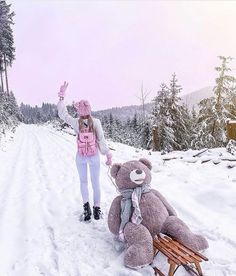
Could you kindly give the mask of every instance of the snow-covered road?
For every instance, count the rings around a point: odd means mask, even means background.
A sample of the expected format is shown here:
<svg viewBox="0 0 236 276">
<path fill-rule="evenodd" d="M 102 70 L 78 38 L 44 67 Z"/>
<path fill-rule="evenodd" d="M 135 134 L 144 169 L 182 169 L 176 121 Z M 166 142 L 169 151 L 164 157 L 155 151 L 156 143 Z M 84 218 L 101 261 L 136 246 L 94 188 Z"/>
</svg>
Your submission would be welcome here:
<svg viewBox="0 0 236 276">
<path fill-rule="evenodd" d="M 102 158 L 101 176 L 102 194 L 102 208 L 104 212 L 104 219 L 100 221 L 93 221 L 89 224 L 78 222 L 79 215 L 82 211 L 82 204 L 79 189 L 79 181 L 74 160 L 76 149 L 74 136 L 57 131 L 50 126 L 22 125 L 16 131 L 13 141 L 9 141 L 0 153 L 0 276 L 79 276 L 113 275 L 122 276 L 129 275 L 136 276 L 153 274 L 153 270 L 149 267 L 134 271 L 123 267 L 123 253 L 119 243 L 114 241 L 107 228 L 106 219 L 111 201 L 116 196 L 116 192 L 107 175 L 107 169 Z M 153 163 L 153 187 L 161 191 L 176 209 L 179 215 L 193 230 L 206 236 L 211 247 L 204 253 L 210 260 L 202 265 L 205 275 L 236 275 L 236 168 L 228 170 L 224 162 L 216 166 L 211 162 L 201 164 L 200 162 L 190 163 L 177 159 L 163 163 L 160 153 L 149 155 L 147 151 L 137 151 L 133 148 L 116 143 L 110 143 L 116 150 L 114 154 L 114 162 L 122 162 L 142 157 L 148 157 Z M 165 261 L 161 258 L 157 260 L 158 266 L 165 270 Z M 175 275 L 188 275 L 184 270 L 179 269 Z"/>
</svg>

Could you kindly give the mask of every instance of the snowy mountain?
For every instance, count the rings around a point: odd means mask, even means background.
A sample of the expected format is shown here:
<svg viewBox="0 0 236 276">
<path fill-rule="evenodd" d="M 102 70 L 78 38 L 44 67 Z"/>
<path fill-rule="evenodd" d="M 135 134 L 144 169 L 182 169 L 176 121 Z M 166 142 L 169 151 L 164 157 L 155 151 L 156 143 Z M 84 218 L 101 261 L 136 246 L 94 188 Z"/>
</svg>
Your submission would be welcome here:
<svg viewBox="0 0 236 276">
<path fill-rule="evenodd" d="M 184 104 L 186 104 L 189 110 L 192 110 L 193 106 L 197 111 L 198 109 L 198 103 L 202 100 L 210 97 L 214 95 L 213 91 L 213 87 L 211 87 L 209 86 L 196 91 L 194 91 L 190 93 L 183 96 L 182 95 L 182 100 Z"/>
<path fill-rule="evenodd" d="M 76 145 L 74 136 L 57 130 L 50 126 L 25 125 L 21 124 L 14 135 L 0 150 L 0 220 L 0 275 L 23 276 L 27 275 L 34 276 L 44 275 L 49 276 L 97 276 L 154 276 L 154 270 L 149 266 L 134 271 L 123 266 L 124 246 L 114 239 L 107 226 L 107 216 L 110 205 L 117 193 L 109 177 L 109 173 L 103 155 L 101 159 L 101 179 L 103 220 L 84 223 L 79 221 L 79 217 L 82 212 L 82 203 L 79 187 L 79 179 L 75 164 Z M 108 142 L 113 149 L 113 161 L 123 163 L 132 159 L 147 158 L 153 163 L 152 176 L 152 187 L 160 191 L 177 211 L 179 217 L 184 220 L 195 233 L 202 234 L 207 238 L 210 247 L 203 253 L 209 258 L 208 262 L 201 263 L 204 275 L 231 276 L 236 275 L 236 217 L 235 212 L 236 170 L 228 168 L 229 162 L 222 159 L 232 157 L 224 148 L 212 149 L 194 158 L 197 151 L 173 152 L 167 155 L 162 155 L 158 152 L 141 151 L 123 144 Z M 162 254 L 155 258 L 155 263 L 167 276 L 167 260 Z M 181 266 L 174 275 L 179 276 L 185 276 L 189 275 Z M 90 196 L 92 196 L 90 184 Z"/>
<path fill-rule="evenodd" d="M 24 123 L 39 123 L 48 121 L 53 119 L 57 117 L 56 105 L 54 104 L 43 103 L 41 107 L 35 106 L 26 105 L 22 103 L 20 107 L 20 111 L 21 111 L 24 117 Z M 136 112 L 137 115 L 142 114 L 143 110 L 141 105 L 130 105 L 132 106 L 114 107 L 110 108 L 93 112 L 94 117 L 102 118 L 111 114 L 122 121 L 126 121 L 128 117 L 129 118 L 133 118 Z M 202 99 L 207 98 L 213 95 L 212 87 L 205 87 L 205 88 L 198 90 L 188 94 L 182 96 L 182 100 L 187 106 L 191 110 L 194 105 L 197 111 L 198 108 L 197 105 Z M 153 104 L 148 102 L 145 106 L 145 110 L 148 114 L 152 112 Z M 72 108 L 70 105 L 71 113 L 74 116 Z"/>
<path fill-rule="evenodd" d="M 129 118 L 130 118 L 134 117 L 135 113 L 140 114 L 143 112 L 142 107 L 141 105 L 130 105 L 132 106 L 115 107 L 103 110 L 93 112 L 94 116 L 100 118 L 105 116 L 109 116 L 109 114 L 111 114 L 115 117 L 119 118 L 122 121 L 126 121 L 128 117 Z M 145 109 L 147 113 L 151 112 L 152 108 L 152 104 L 149 103 L 145 105 Z"/>
<path fill-rule="evenodd" d="M 107 116 L 111 113 L 116 117 L 122 120 L 123 121 L 127 119 L 127 117 L 133 118 L 131 117 L 133 117 L 135 113 L 140 114 L 142 113 L 142 106 L 140 105 L 131 105 L 133 106 L 115 107 L 108 109 L 94 112 L 94 115 L 100 117 Z M 198 109 L 198 103 L 203 99 L 213 96 L 213 90 L 212 92 L 213 87 L 206 87 L 201 89 L 182 96 L 182 102 L 187 105 L 188 109 L 192 110 L 193 105 L 197 111 Z M 153 105 L 152 103 L 148 103 L 146 104 L 145 105 L 145 109 L 149 114 L 152 110 Z"/>
</svg>

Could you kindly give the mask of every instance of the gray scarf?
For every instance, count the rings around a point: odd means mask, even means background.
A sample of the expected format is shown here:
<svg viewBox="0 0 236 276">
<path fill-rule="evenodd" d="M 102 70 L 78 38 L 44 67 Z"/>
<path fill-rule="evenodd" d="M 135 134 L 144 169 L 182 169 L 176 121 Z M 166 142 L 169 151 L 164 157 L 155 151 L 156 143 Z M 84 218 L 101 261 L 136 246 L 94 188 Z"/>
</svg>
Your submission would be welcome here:
<svg viewBox="0 0 236 276">
<path fill-rule="evenodd" d="M 148 185 L 143 185 L 145 186 L 140 186 L 133 189 L 125 189 L 119 190 L 123 198 L 122 197 L 121 204 L 121 222 L 119 230 L 119 236 L 120 240 L 124 241 L 124 233 L 123 233 L 125 225 L 130 221 L 130 216 L 132 223 L 139 225 L 142 222 L 143 218 L 142 218 L 139 204 L 142 194 L 150 191 L 150 186 Z M 133 214 L 132 211 L 132 207 L 133 209 Z"/>
</svg>

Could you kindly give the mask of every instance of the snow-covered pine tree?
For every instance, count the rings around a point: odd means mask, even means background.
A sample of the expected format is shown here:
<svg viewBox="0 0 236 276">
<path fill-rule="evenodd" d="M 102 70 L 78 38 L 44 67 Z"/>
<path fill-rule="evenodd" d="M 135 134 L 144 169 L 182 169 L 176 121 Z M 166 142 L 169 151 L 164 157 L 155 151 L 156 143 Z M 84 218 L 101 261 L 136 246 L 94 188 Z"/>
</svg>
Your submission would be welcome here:
<svg viewBox="0 0 236 276">
<path fill-rule="evenodd" d="M 23 122 L 27 124 L 34 124 L 47 122 L 53 120 L 58 119 L 57 112 L 57 108 L 55 104 L 43 103 L 41 107 L 36 106 L 32 107 L 30 105 L 26 105 L 22 103 L 21 102 L 20 109 L 20 110 L 23 116 Z M 74 117 L 73 108 L 73 107 L 69 106 L 68 109 L 69 113 L 71 113 Z"/>
<path fill-rule="evenodd" d="M 104 131 L 105 137 L 113 140 L 113 141 L 127 144 L 131 144 L 129 142 L 129 134 L 127 131 L 126 124 L 116 117 L 111 113 L 110 112 L 109 117 L 107 115 L 103 115 L 97 116 L 100 118 Z"/>
<path fill-rule="evenodd" d="M 202 100 L 199 104 L 200 108 L 198 117 L 198 121 L 197 134 L 193 142 L 193 146 L 196 148 L 208 147 L 208 148 L 224 146 L 227 141 L 226 132 L 225 130 L 227 117 L 234 120 L 236 119 L 235 104 L 235 100 L 236 94 L 235 85 L 236 81 L 234 77 L 228 73 L 232 70 L 231 69 L 228 64 L 232 58 L 228 57 L 218 56 L 221 62 L 221 66 L 215 68 L 218 74 L 216 81 L 216 85 L 213 90 L 214 90 L 214 97 Z"/>
<path fill-rule="evenodd" d="M 190 135 L 190 133 L 188 127 L 190 123 L 190 117 L 187 108 L 183 106 L 180 102 L 181 99 L 179 95 L 182 89 L 182 87 L 178 84 L 177 83 L 178 81 L 176 77 L 176 74 L 174 73 L 170 82 L 169 95 L 170 93 L 170 102 L 169 100 L 170 105 L 169 110 L 171 118 L 173 123 L 173 127 L 175 139 L 174 141 L 173 148 L 176 150 L 180 150 L 187 149 L 189 145 Z"/>
<path fill-rule="evenodd" d="M 107 129 L 109 122 L 107 115 L 103 115 L 102 117 L 101 115 L 100 121 L 101 119 L 101 123 L 104 129 L 104 133 L 107 134 Z"/>
<path fill-rule="evenodd" d="M 12 63 L 15 58 L 14 51 L 15 53 L 13 31 L 11 26 L 14 24 L 13 20 L 14 14 L 15 16 L 14 12 L 11 12 L 11 4 L 7 4 L 6 1 L 2 0 L 0 2 L 0 67 L 1 79 L 1 83 L 2 91 L 4 86 L 3 83 L 3 72 L 5 72 L 6 88 L 7 93 L 9 94 L 9 87 L 8 82 L 7 67 L 12 65 Z"/>
<path fill-rule="evenodd" d="M 128 117 L 126 121 L 123 124 L 123 130 L 125 131 L 122 131 L 122 136 L 123 140 L 122 142 L 128 145 L 133 146 L 133 136 L 134 138 L 132 131 L 131 132 L 132 126 L 131 120 L 132 121 L 130 117 Z"/>
<path fill-rule="evenodd" d="M 196 118 L 194 120 L 194 114 L 190 112 L 186 105 L 184 103 L 181 108 L 182 117 L 184 128 L 184 130 L 181 136 L 181 149 L 184 150 L 189 149 L 191 145 L 192 134 L 195 130 L 195 126 Z"/>
<path fill-rule="evenodd" d="M 215 138 L 216 146 L 223 146 L 227 140 L 225 132 L 225 126 L 227 118 L 235 119 L 235 108 L 232 108 L 233 103 L 232 102 L 235 95 L 235 84 L 236 80 L 233 76 L 229 74 L 231 70 L 232 71 L 228 64 L 232 59 L 231 57 L 218 56 L 222 63 L 220 67 L 215 68 L 219 74 L 216 80 L 216 85 L 213 90 L 216 98 L 216 102 L 213 109 L 215 114 L 214 122 L 213 123 L 211 135 Z"/>
<path fill-rule="evenodd" d="M 9 120 L 8 115 L 6 111 L 7 97 L 6 93 L 2 91 L 0 91 L 0 131 L 1 133 L 4 132 L 4 131 L 6 127 L 9 123 Z"/>
<path fill-rule="evenodd" d="M 197 135 L 197 117 L 198 115 L 194 106 L 193 106 L 190 115 L 189 113 L 190 119 L 189 128 L 190 134 L 189 147 L 193 148 L 193 141 Z"/>
<path fill-rule="evenodd" d="M 4 91 L 4 87 L 3 72 L 4 71 L 3 60 L 1 54 L 0 55 L 0 82 L 1 80 L 0 88 L 0 92 L 3 92 Z"/>
<path fill-rule="evenodd" d="M 6 108 L 8 111 L 8 113 L 13 121 L 14 121 L 14 125 L 16 125 L 20 122 L 18 121 L 22 121 L 23 118 L 16 100 L 14 93 L 11 90 L 9 94 L 7 97 L 7 103 Z"/>
<path fill-rule="evenodd" d="M 0 133 L 5 133 L 6 129 L 10 130 L 12 129 L 19 124 L 20 121 L 22 121 L 22 115 L 17 104 L 14 94 L 11 92 L 8 94 L 2 91 L 0 91 Z"/>
<path fill-rule="evenodd" d="M 172 118 L 170 115 L 170 90 L 167 86 L 166 84 L 162 83 L 160 87 L 161 89 L 157 92 L 157 96 L 155 97 L 153 101 L 154 105 L 153 110 L 153 120 L 152 125 L 158 128 L 158 145 L 154 146 L 159 150 L 168 152 L 171 151 L 176 147 L 178 146 L 174 134 L 173 123 Z"/>
<path fill-rule="evenodd" d="M 139 147 L 140 143 L 140 133 L 139 129 L 140 131 L 139 119 L 137 114 L 136 111 L 130 123 L 130 129 L 128 130 L 130 134 L 131 145 L 135 147 Z"/>
<path fill-rule="evenodd" d="M 215 98 L 213 97 L 205 99 L 204 99 L 199 103 L 199 107 L 200 107 L 197 119 L 196 131 L 194 135 L 193 133 L 193 138 L 191 143 L 191 147 L 195 148 L 193 149 L 197 149 L 206 148 L 204 147 L 210 148 L 215 146 L 215 141 L 213 136 L 211 135 L 212 131 L 213 122 L 214 116 L 214 112 L 212 108 L 213 104 L 214 106 Z"/>
<path fill-rule="evenodd" d="M 114 119 L 112 113 L 111 114 L 110 112 L 109 117 L 108 123 L 109 122 L 107 133 L 108 131 L 108 137 L 112 139 L 113 138 L 114 126 Z"/>
<path fill-rule="evenodd" d="M 183 87 L 177 84 L 178 81 L 175 74 L 173 73 L 169 88 L 165 83 L 161 84 L 160 89 L 157 94 L 153 101 L 153 109 L 152 113 L 153 119 L 153 125 L 157 128 L 158 138 L 153 139 L 159 144 L 154 146 L 156 149 L 168 152 L 174 150 L 183 150 L 188 148 L 190 143 L 191 131 L 191 117 L 187 108 L 187 107 L 181 104 L 181 99 L 179 95 Z"/>
<path fill-rule="evenodd" d="M 13 32 L 11 26 L 13 24 L 13 20 L 14 12 L 11 12 L 10 8 L 11 6 L 6 3 L 6 1 L 1 0 L 0 3 L 0 133 L 4 133 L 6 129 L 11 129 L 15 127 L 19 122 L 21 115 L 18 108 L 14 94 L 11 92 L 9 92 L 8 78 L 7 73 L 7 67 L 12 65 L 13 60 L 15 59 L 14 52 L 15 53 Z M 5 84 L 4 81 L 4 72 L 5 74 Z"/>
<path fill-rule="evenodd" d="M 146 117 L 145 119 L 146 121 L 142 123 L 143 124 L 139 127 L 141 128 L 140 133 L 140 144 L 141 148 L 149 150 L 152 148 L 152 128 L 151 119 Z"/>
<path fill-rule="evenodd" d="M 115 118 L 113 124 L 113 139 L 114 141 L 122 143 L 123 142 L 124 132 L 123 126 L 121 121 L 116 117 Z"/>
<path fill-rule="evenodd" d="M 136 111 L 132 119 L 128 118 L 124 126 L 126 132 L 122 133 L 127 144 L 131 146 L 137 147 L 137 148 L 141 147 L 141 131 L 143 120 L 137 113 Z"/>
</svg>

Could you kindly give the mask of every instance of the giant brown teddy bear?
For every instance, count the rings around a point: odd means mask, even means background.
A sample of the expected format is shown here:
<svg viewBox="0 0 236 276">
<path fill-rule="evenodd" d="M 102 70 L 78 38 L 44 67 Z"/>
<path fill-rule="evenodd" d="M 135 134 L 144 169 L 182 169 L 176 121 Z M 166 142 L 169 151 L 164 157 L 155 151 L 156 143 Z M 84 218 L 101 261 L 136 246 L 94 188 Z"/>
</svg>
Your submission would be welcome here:
<svg viewBox="0 0 236 276">
<path fill-rule="evenodd" d="M 114 199 L 111 205 L 108 216 L 108 227 L 113 234 L 119 236 L 127 243 L 127 249 L 124 260 L 125 265 L 132 268 L 138 268 L 150 264 L 153 260 L 154 255 L 153 248 L 153 237 L 160 233 L 166 234 L 179 240 L 184 244 L 198 251 L 208 248 L 208 242 L 204 237 L 194 234 L 182 220 L 178 218 L 174 209 L 158 191 L 150 188 L 151 178 L 151 172 L 152 164 L 146 159 L 142 158 L 139 160 L 129 161 L 123 164 L 114 164 L 111 169 L 111 174 L 121 194 Z"/>
</svg>

